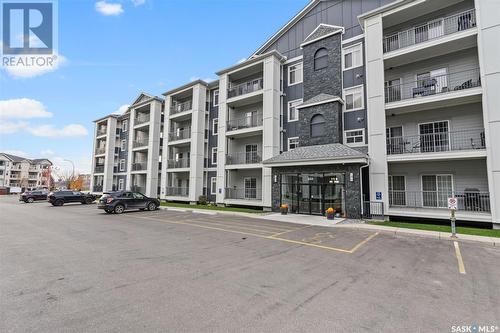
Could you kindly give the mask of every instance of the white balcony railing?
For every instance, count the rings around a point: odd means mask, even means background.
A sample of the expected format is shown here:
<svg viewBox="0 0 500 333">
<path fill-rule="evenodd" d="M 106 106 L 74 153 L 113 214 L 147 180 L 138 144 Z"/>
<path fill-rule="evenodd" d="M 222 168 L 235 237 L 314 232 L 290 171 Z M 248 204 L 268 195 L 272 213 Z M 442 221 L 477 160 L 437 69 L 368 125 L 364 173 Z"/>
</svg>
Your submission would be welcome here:
<svg viewBox="0 0 500 333">
<path fill-rule="evenodd" d="M 439 208 L 448 209 L 447 199 L 451 197 L 457 198 L 458 206 L 458 211 L 477 212 L 490 212 L 490 196 L 489 192 L 482 192 L 475 190 L 467 190 L 463 192 L 441 191 L 405 191 L 393 190 L 389 192 L 389 206 L 394 207 L 427 208 Z"/>
</svg>

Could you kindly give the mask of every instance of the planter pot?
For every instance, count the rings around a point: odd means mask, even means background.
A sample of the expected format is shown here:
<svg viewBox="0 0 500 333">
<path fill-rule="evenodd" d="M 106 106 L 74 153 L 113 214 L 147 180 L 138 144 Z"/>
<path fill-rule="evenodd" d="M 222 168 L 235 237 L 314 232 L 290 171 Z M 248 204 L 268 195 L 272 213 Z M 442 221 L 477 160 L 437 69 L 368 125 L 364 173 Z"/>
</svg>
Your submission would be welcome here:
<svg viewBox="0 0 500 333">
<path fill-rule="evenodd" d="M 288 211 L 288 209 L 286 208 L 281 208 L 281 215 L 287 215 Z"/>
<path fill-rule="evenodd" d="M 326 216 L 328 220 L 334 220 L 334 216 L 336 215 L 333 214 L 327 214 Z"/>
</svg>

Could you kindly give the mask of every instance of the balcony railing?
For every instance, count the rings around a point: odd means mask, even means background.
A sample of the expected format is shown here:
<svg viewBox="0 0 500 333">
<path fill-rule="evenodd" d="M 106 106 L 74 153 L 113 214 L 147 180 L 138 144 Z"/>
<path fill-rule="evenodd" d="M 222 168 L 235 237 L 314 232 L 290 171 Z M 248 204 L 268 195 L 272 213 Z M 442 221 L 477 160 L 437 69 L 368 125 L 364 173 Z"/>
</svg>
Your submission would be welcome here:
<svg viewBox="0 0 500 333">
<path fill-rule="evenodd" d="M 232 85 L 228 90 L 228 98 L 236 97 L 260 90 L 263 89 L 263 80 L 262 78 L 258 78 L 253 80 L 252 80 L 235 85 Z"/>
<path fill-rule="evenodd" d="M 103 192 L 103 186 L 101 185 L 94 185 L 93 188 L 93 192 Z"/>
<path fill-rule="evenodd" d="M 107 128 L 101 128 L 97 130 L 97 136 L 105 135 L 107 132 Z"/>
<path fill-rule="evenodd" d="M 131 187 L 131 191 L 133 192 L 137 192 L 143 194 L 145 193 L 145 188 L 146 190 L 145 186 L 132 185 Z"/>
<path fill-rule="evenodd" d="M 103 173 L 104 171 L 104 165 L 96 165 L 94 169 L 94 173 Z"/>
<path fill-rule="evenodd" d="M 132 164 L 132 171 L 140 171 L 147 170 L 147 162 L 136 162 Z"/>
<path fill-rule="evenodd" d="M 250 128 L 261 126 L 262 126 L 263 122 L 263 117 L 262 113 L 254 113 L 251 115 L 227 121 L 227 131 L 232 131 L 241 129 Z"/>
<path fill-rule="evenodd" d="M 189 101 L 181 102 L 182 103 L 174 102 L 172 105 L 170 109 L 170 115 L 173 115 L 182 112 L 187 111 L 192 109 L 192 102 L 190 99 Z"/>
<path fill-rule="evenodd" d="M 401 49 L 430 40 L 436 39 L 441 37 L 470 29 L 476 26 L 476 19 L 475 10 L 471 9 L 454 15 L 430 21 L 421 25 L 416 26 L 406 30 L 398 32 L 384 38 L 383 43 L 384 53 L 390 52 L 396 50 Z"/>
<path fill-rule="evenodd" d="M 253 200 L 261 200 L 262 198 L 262 191 L 261 189 L 253 188 L 226 188 L 225 191 L 225 195 L 226 199 L 232 199 Z"/>
<path fill-rule="evenodd" d="M 148 114 L 139 114 L 141 115 L 137 115 L 134 122 L 135 125 L 138 125 L 149 122 L 150 120 L 150 115 Z"/>
<path fill-rule="evenodd" d="M 473 129 L 449 132 L 445 132 L 428 134 L 423 134 L 411 136 L 397 137 L 387 138 L 387 154 L 390 155 L 405 154 L 443 152 L 481 149 L 485 149 L 485 134 L 484 129 Z"/>
<path fill-rule="evenodd" d="M 403 191 L 393 190 L 389 192 L 389 205 L 392 207 L 428 208 L 441 208 L 446 209 L 448 208 L 447 199 L 454 196 L 457 200 L 458 204 L 458 211 L 477 212 L 490 212 L 490 196 L 489 192 L 482 192 L 474 190 L 469 190 L 462 192 L 440 191 Z"/>
<path fill-rule="evenodd" d="M 226 163 L 227 165 L 248 164 L 254 164 L 261 163 L 262 161 L 262 157 L 261 152 L 254 151 L 256 152 L 245 152 L 233 153 L 226 155 Z"/>
<path fill-rule="evenodd" d="M 148 146 L 149 140 L 149 138 L 143 138 L 141 139 L 135 140 L 133 143 L 133 148 L 141 147 L 146 146 Z"/>
<path fill-rule="evenodd" d="M 95 153 L 96 151 L 96 155 L 98 155 L 105 154 L 106 150 L 106 147 L 97 147 Z"/>
<path fill-rule="evenodd" d="M 180 130 L 179 129 L 172 131 L 174 132 L 169 133 L 169 141 L 175 141 L 187 139 L 191 138 L 191 127 Z"/>
<path fill-rule="evenodd" d="M 385 102 L 387 103 L 410 99 L 412 99 L 463 90 L 482 86 L 481 85 L 479 68 L 465 71 L 441 75 L 433 76 L 420 80 L 387 86 L 385 88 Z"/>
<path fill-rule="evenodd" d="M 166 195 L 168 196 L 172 196 L 187 197 L 189 194 L 189 188 L 185 187 L 167 187 L 166 190 Z"/>
<path fill-rule="evenodd" d="M 182 158 L 180 159 L 174 159 L 168 160 L 167 167 L 170 168 L 174 169 L 177 168 L 189 168 L 190 166 L 190 159 L 188 158 Z"/>
</svg>

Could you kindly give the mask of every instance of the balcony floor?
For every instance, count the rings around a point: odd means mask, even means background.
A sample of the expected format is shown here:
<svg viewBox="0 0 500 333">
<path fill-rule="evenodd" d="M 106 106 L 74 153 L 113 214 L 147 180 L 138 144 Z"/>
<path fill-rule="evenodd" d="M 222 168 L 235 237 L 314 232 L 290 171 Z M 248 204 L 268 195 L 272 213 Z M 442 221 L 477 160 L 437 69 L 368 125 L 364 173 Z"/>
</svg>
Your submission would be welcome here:
<svg viewBox="0 0 500 333">
<path fill-rule="evenodd" d="M 457 160 L 471 159 L 475 159 L 486 158 L 487 154 L 486 149 L 477 149 L 473 150 L 450 151 L 442 152 L 420 153 L 398 154 L 387 155 L 387 162 L 404 162 L 427 161 Z"/>
</svg>

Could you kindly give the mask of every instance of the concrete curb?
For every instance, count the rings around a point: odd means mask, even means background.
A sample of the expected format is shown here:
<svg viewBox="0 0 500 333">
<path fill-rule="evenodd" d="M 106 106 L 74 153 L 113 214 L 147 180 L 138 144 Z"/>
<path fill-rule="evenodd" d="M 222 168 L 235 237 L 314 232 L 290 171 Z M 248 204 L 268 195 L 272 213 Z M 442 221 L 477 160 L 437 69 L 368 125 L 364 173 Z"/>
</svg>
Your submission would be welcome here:
<svg viewBox="0 0 500 333">
<path fill-rule="evenodd" d="M 160 206 L 160 209 L 167 210 L 185 212 L 189 212 L 209 215 L 213 215 L 220 214 L 234 216 L 242 216 L 254 218 L 258 218 L 267 215 L 266 213 L 248 213 L 228 211 L 224 211 L 205 209 L 194 208 L 190 208 L 172 207 Z"/>
</svg>

